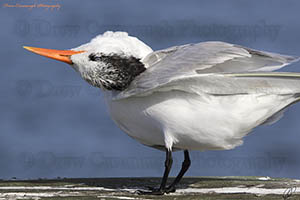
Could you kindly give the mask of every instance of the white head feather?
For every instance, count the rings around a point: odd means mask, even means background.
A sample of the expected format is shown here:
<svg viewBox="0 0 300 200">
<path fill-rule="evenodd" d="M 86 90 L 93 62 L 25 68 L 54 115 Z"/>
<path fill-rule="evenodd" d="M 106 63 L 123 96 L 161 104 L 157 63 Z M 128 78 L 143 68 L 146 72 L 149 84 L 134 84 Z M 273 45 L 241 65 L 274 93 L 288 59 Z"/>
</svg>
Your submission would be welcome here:
<svg viewBox="0 0 300 200">
<path fill-rule="evenodd" d="M 94 38 L 88 43 L 82 45 L 78 47 L 71 49 L 77 51 L 86 51 L 83 53 L 77 54 L 70 56 L 73 63 L 73 68 L 80 73 L 83 78 L 89 82 L 93 82 L 94 77 L 91 76 L 96 73 L 95 70 L 100 66 L 101 68 L 101 63 L 97 62 L 91 62 L 89 55 L 93 54 L 110 55 L 119 55 L 123 57 L 133 57 L 137 59 L 141 60 L 153 51 L 150 47 L 135 37 L 130 36 L 125 32 L 116 32 L 108 31 Z"/>
<path fill-rule="evenodd" d="M 129 35 L 125 32 L 116 32 L 108 31 L 103 34 L 101 34 L 92 39 L 89 43 L 84 44 L 78 47 L 71 49 L 78 51 L 83 50 L 87 52 L 73 55 L 71 59 L 75 64 L 76 62 L 75 68 L 78 72 L 78 70 L 85 70 L 81 66 L 90 67 L 87 64 L 88 55 L 92 53 L 101 53 L 109 55 L 113 53 L 121 55 L 129 56 L 133 56 L 137 58 L 142 59 L 146 56 L 153 51 L 150 47 L 141 41 L 137 38 Z M 82 65 L 78 66 L 81 62 Z M 76 67 L 80 68 L 76 69 Z"/>
</svg>

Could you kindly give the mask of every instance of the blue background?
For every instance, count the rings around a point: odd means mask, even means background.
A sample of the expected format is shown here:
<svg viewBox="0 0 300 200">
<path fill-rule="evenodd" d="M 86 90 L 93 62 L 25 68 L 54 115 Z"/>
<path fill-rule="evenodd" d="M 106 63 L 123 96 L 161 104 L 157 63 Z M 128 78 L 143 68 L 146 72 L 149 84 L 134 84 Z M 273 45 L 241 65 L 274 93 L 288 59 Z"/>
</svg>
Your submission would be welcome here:
<svg viewBox="0 0 300 200">
<path fill-rule="evenodd" d="M 108 116 L 101 93 L 98 89 L 90 86 L 72 69 L 68 65 L 33 54 L 23 49 L 22 45 L 60 49 L 74 48 L 107 30 L 121 30 L 137 37 L 156 50 L 180 44 L 213 40 L 225 41 L 263 50 L 300 56 L 300 14 L 299 10 L 300 2 L 296 0 L 228 1 L 209 0 L 205 1 L 155 1 L 93 0 L 85 1 L 73 0 L 47 1 L 43 0 L 31 1 L 2 0 L 0 11 L 0 53 L 1 57 L 0 94 L 0 178 L 7 179 L 14 177 L 21 178 L 90 177 L 149 176 L 161 176 L 164 168 L 164 153 L 139 144 L 118 129 Z M 273 125 L 256 128 L 253 133 L 246 137 L 244 145 L 228 151 L 191 152 L 192 166 L 187 176 L 253 175 L 300 178 L 300 147 L 299 142 L 300 116 L 300 104 L 291 106 L 280 121 Z M 62 8 L 53 10 L 42 8 L 9 8 L 4 4 L 59 4 Z M 171 175 L 176 175 L 183 158 L 182 152 L 174 153 L 174 167 Z M 296 63 L 282 70 L 300 72 L 299 63 Z"/>
</svg>

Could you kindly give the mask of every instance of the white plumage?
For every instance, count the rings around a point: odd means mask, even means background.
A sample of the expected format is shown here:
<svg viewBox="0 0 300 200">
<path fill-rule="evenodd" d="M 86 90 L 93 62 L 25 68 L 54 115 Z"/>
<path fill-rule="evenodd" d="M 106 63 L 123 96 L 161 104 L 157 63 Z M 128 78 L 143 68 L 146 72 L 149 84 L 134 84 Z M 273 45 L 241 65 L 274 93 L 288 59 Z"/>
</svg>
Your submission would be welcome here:
<svg viewBox="0 0 300 200">
<path fill-rule="evenodd" d="M 88 43 L 68 51 L 45 50 L 38 48 L 24 47 L 34 52 L 69 63 L 89 83 L 103 90 L 110 115 L 117 125 L 130 136 L 145 145 L 166 151 L 165 173 L 159 190 L 153 190 L 150 194 L 162 194 L 175 191 L 175 186 L 179 181 L 190 165 L 188 150 L 214 150 L 231 149 L 243 143 L 243 137 L 249 133 L 254 128 L 262 124 L 272 124 L 282 117 L 284 111 L 287 107 L 300 99 L 300 73 L 271 72 L 291 63 L 299 60 L 299 58 L 255 50 L 240 46 L 223 42 L 206 42 L 172 47 L 162 50 L 153 52 L 151 48 L 138 39 L 123 32 L 107 32 L 93 39 Z M 166 189 L 166 182 L 172 163 L 172 153 L 176 150 L 184 150 L 185 159 L 179 174 L 172 184 Z M 66 54 L 70 60 L 54 53 Z"/>
<path fill-rule="evenodd" d="M 207 42 L 173 47 L 163 50 L 152 52 L 150 47 L 135 38 L 123 33 L 108 32 L 97 37 L 87 44 L 74 49 L 78 50 L 87 50 L 86 54 L 97 51 L 108 53 L 115 53 L 135 56 L 141 58 L 147 69 L 135 79 L 125 91 L 104 91 L 107 103 L 111 117 L 121 129 L 129 135 L 143 144 L 161 149 L 183 149 L 201 150 L 230 149 L 242 144 L 242 138 L 255 127 L 264 123 L 270 123 L 277 120 L 285 107 L 298 100 L 300 92 L 300 75 L 293 73 L 263 73 L 259 71 L 270 71 L 278 69 L 299 59 L 293 57 L 254 50 L 235 45 L 222 42 Z M 72 55 L 73 63 L 82 58 L 84 54 Z M 85 68 L 87 65 L 77 65 Z"/>
</svg>

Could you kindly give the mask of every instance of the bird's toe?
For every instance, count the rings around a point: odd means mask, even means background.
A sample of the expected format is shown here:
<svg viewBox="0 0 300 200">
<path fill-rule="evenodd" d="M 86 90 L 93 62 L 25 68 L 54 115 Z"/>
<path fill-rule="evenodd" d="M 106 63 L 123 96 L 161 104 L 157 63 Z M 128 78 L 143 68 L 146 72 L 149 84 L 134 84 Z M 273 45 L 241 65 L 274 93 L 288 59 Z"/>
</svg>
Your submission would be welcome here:
<svg viewBox="0 0 300 200">
<path fill-rule="evenodd" d="M 171 193 L 172 193 L 176 192 L 176 188 L 174 187 L 168 187 L 167 189 L 166 187 L 165 193 L 168 193 L 166 194 Z"/>
</svg>

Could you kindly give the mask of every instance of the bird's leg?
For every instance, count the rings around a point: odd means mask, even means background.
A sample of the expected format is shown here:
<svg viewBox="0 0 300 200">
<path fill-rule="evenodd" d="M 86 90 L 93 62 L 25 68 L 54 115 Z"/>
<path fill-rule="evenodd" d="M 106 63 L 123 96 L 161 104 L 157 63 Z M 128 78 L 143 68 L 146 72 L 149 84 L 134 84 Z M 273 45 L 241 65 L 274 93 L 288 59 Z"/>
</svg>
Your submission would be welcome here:
<svg viewBox="0 0 300 200">
<path fill-rule="evenodd" d="M 142 194 L 159 195 L 163 195 L 166 191 L 166 185 L 170 170 L 172 166 L 173 160 L 172 155 L 172 151 L 168 149 L 166 149 L 166 156 L 165 165 L 165 169 L 161 184 L 159 188 L 157 189 L 153 189 L 152 191 L 148 192 L 142 191 L 138 191 L 138 194 Z"/>
<path fill-rule="evenodd" d="M 182 167 L 179 173 L 173 182 L 168 188 L 167 186 L 166 193 L 174 192 L 176 191 L 176 187 L 175 186 L 179 183 L 183 176 L 190 166 L 191 165 L 191 161 L 190 159 L 188 150 L 184 150 L 184 160 L 182 164 Z"/>
</svg>

